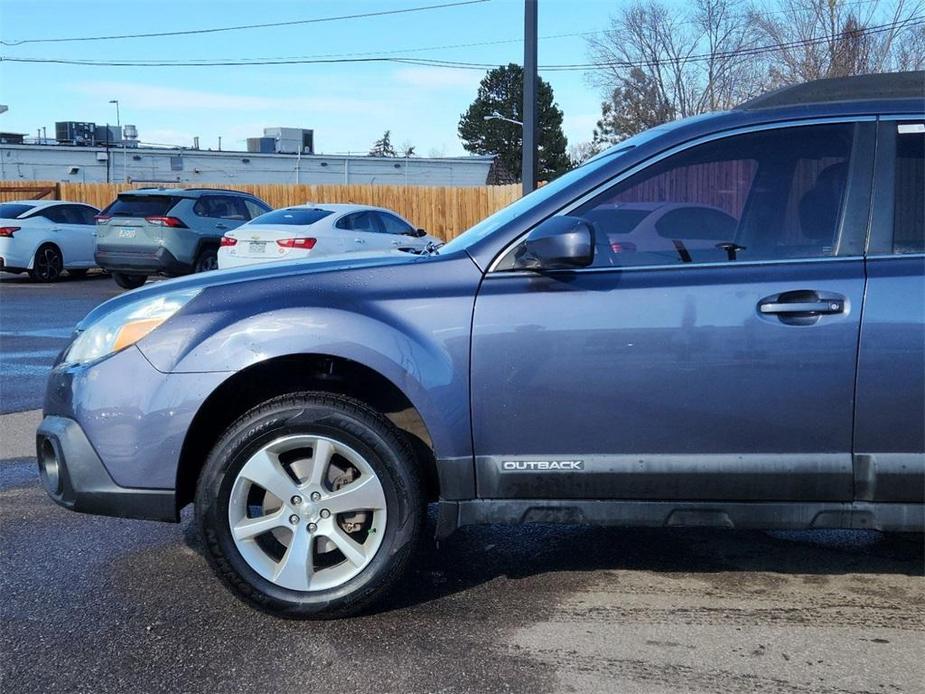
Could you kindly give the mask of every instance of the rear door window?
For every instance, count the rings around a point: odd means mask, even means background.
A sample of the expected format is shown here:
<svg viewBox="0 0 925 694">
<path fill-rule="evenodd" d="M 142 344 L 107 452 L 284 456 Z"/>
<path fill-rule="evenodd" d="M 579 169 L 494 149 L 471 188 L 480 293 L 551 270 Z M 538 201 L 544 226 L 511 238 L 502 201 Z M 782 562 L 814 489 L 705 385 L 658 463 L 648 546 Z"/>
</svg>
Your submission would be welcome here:
<svg viewBox="0 0 925 694">
<path fill-rule="evenodd" d="M 894 206 L 893 254 L 921 253 L 925 252 L 925 123 L 902 123 L 897 126 L 897 131 L 894 188 L 895 193 Z"/>
<path fill-rule="evenodd" d="M 207 195 L 199 198 L 192 209 L 197 216 L 219 219 L 243 221 L 249 217 L 241 199 L 233 196 L 215 195 Z"/>
<path fill-rule="evenodd" d="M 337 227 L 344 229 L 368 233 L 382 233 L 381 225 L 377 215 L 369 211 L 354 213 L 346 216 L 337 222 Z"/>
<path fill-rule="evenodd" d="M 37 216 L 43 217 L 55 223 L 68 223 L 68 218 L 65 209 L 66 206 L 60 205 L 56 205 L 44 209 L 37 213 Z"/>
<path fill-rule="evenodd" d="M 126 195 L 122 194 L 101 214 L 116 217 L 132 217 L 165 216 L 179 199 L 173 196 L 155 195 Z"/>
</svg>

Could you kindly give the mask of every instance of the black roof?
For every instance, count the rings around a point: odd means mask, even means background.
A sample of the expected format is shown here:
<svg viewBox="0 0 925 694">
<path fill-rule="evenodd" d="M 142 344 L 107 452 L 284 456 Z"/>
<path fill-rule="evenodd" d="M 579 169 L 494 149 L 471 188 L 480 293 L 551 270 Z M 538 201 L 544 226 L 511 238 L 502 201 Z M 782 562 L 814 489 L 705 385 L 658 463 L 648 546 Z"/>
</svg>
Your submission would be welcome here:
<svg viewBox="0 0 925 694">
<path fill-rule="evenodd" d="M 876 74 L 818 80 L 774 90 L 738 105 L 735 110 L 749 110 L 834 102 L 919 98 L 925 99 L 925 71 L 903 72 Z"/>
</svg>

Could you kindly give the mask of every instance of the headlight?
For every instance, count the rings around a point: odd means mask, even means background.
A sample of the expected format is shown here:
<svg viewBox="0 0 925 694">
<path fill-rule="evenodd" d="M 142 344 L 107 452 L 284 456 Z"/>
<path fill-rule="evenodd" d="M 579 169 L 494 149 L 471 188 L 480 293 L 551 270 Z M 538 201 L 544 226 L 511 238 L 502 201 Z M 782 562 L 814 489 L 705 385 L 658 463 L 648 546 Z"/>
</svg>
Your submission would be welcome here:
<svg viewBox="0 0 925 694">
<path fill-rule="evenodd" d="M 64 361 L 71 364 L 88 362 L 118 351 L 136 343 L 164 322 L 198 294 L 202 290 L 198 289 L 180 290 L 137 301 L 113 310 L 85 328 L 71 344 Z"/>
</svg>

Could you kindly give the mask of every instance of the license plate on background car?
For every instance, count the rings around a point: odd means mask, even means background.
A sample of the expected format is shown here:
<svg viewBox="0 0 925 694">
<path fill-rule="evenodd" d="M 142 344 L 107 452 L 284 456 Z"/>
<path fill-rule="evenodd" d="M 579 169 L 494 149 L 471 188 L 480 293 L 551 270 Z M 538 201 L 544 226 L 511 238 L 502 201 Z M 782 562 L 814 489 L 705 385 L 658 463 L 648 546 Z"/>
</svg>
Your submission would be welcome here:
<svg viewBox="0 0 925 694">
<path fill-rule="evenodd" d="M 252 253 L 265 253 L 266 249 L 266 242 L 253 242 L 253 241 L 249 243 L 249 251 Z"/>
<path fill-rule="evenodd" d="M 118 229 L 118 238 L 135 238 L 137 229 L 124 227 Z"/>
</svg>

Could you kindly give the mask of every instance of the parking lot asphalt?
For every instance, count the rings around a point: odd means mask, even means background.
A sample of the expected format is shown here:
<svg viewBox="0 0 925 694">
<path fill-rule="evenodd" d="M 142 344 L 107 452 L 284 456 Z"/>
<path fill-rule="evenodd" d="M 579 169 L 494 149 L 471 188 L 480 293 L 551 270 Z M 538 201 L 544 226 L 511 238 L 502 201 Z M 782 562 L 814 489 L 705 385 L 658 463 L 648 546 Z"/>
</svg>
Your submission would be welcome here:
<svg viewBox="0 0 925 694">
<path fill-rule="evenodd" d="M 93 273 L 85 279 L 63 278 L 59 283 L 43 284 L 33 282 L 25 275 L 0 274 L 0 414 L 32 409 L 41 407 L 48 367 L 66 343 L 76 323 L 98 304 L 122 292 L 108 275 Z"/>
<path fill-rule="evenodd" d="M 0 280 L 0 315 L 3 412 L 28 411 L 0 415 L 0 692 L 115 692 L 119 691 L 248 692 L 637 692 L 645 694 L 676 692 L 896 693 L 925 691 L 925 553 L 920 539 L 857 531 L 777 533 L 712 530 L 614 529 L 546 526 L 464 528 L 439 546 L 426 542 L 410 574 L 388 601 L 367 616 L 344 621 L 303 623 L 275 619 L 239 603 L 212 577 L 187 508 L 179 525 L 85 516 L 55 506 L 41 490 L 31 452 L 44 372 L 72 326 L 92 306 L 119 291 L 108 278 L 46 286 Z"/>
</svg>

